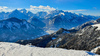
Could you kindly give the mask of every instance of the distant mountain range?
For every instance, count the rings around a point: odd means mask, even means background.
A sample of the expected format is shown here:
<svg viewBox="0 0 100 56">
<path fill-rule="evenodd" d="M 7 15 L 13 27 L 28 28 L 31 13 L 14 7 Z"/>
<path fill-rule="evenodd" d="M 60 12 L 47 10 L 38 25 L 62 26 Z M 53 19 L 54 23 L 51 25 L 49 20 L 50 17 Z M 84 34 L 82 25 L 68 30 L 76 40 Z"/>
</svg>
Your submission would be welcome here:
<svg viewBox="0 0 100 56">
<path fill-rule="evenodd" d="M 46 34 L 48 33 L 44 33 L 48 31 L 49 33 L 49 30 L 55 30 L 55 31 L 59 29 L 59 28 L 72 29 L 70 28 L 75 27 L 84 23 L 88 21 L 94 20 L 98 18 L 99 18 L 99 17 L 87 15 L 79 14 L 77 14 L 69 12 L 65 12 L 61 10 L 56 10 L 48 12 L 46 12 L 42 11 L 35 14 L 32 13 L 32 12 L 25 10 L 27 9 L 17 10 L 18 9 L 14 10 L 15 11 L 4 13 L 6 12 L 0 12 L 0 38 L 1 36 L 0 41 L 6 41 L 10 42 L 9 41 L 13 42 L 19 40 L 23 40 L 34 39 L 41 36 L 45 34 Z"/>
<path fill-rule="evenodd" d="M 0 12 L 0 18 L 1 20 L 6 19 L 13 17 L 15 17 L 19 19 L 23 19 L 27 20 L 27 21 L 32 23 L 32 25 L 34 21 L 32 21 L 34 17 L 35 19 L 35 21 L 38 20 L 36 21 L 38 22 L 34 22 L 38 25 L 37 26 L 41 27 L 40 26 L 38 23 L 41 21 L 42 25 L 42 27 L 46 28 L 47 29 L 57 29 L 58 30 L 60 28 L 64 28 L 69 29 L 73 27 L 75 27 L 84 23 L 91 20 L 94 20 L 100 17 L 88 15 L 78 14 L 73 13 L 69 12 L 66 12 L 62 10 L 56 10 L 48 12 L 46 12 L 42 11 L 35 14 L 29 11 L 25 10 L 27 9 L 16 10 L 18 9 L 14 10 L 15 11 L 4 13 L 6 12 Z"/>
</svg>

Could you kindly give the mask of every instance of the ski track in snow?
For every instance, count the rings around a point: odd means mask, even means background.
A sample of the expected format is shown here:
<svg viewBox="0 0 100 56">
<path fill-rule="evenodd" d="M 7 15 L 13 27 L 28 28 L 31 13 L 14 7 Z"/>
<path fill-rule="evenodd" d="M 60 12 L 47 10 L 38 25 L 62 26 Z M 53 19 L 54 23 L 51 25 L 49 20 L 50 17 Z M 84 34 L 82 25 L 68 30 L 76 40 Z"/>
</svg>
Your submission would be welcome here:
<svg viewBox="0 0 100 56">
<path fill-rule="evenodd" d="M 18 44 L 12 43 L 0 42 L 0 56 L 100 56 L 100 55 L 97 55 L 90 52 L 85 51 L 81 51 L 77 50 L 78 51 L 74 50 L 69 50 L 57 48 L 46 48 L 32 47 L 26 46 Z"/>
</svg>

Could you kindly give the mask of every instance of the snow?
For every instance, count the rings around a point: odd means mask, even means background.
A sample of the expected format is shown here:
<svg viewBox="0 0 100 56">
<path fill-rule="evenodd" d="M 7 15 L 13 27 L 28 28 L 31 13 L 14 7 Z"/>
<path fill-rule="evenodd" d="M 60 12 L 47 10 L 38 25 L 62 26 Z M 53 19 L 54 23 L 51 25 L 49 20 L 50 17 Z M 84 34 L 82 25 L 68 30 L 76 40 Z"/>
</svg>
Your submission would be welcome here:
<svg viewBox="0 0 100 56">
<path fill-rule="evenodd" d="M 58 42 L 62 40 L 60 37 L 57 41 Z"/>
<path fill-rule="evenodd" d="M 9 26 L 7 27 L 11 29 L 12 25 L 12 24 L 13 23 L 9 22 L 6 24 Z"/>
<path fill-rule="evenodd" d="M 100 46 L 97 47 L 90 51 L 93 53 L 96 53 L 97 50 L 100 49 Z"/>
<path fill-rule="evenodd" d="M 100 37 L 96 38 L 99 39 L 100 39 Z"/>
<path fill-rule="evenodd" d="M 83 15 L 80 16 L 85 17 Z"/>
<path fill-rule="evenodd" d="M 37 39 L 44 39 L 41 37 L 39 38 Z"/>
<path fill-rule="evenodd" d="M 23 21 L 23 24 L 25 24 L 27 28 L 28 30 L 29 28 L 29 26 L 27 22 L 25 21 Z"/>
<path fill-rule="evenodd" d="M 100 24 L 91 25 L 94 27 L 99 27 L 95 30 L 100 30 Z"/>
<path fill-rule="evenodd" d="M 62 15 L 66 15 L 64 13 L 60 13 Z"/>
<path fill-rule="evenodd" d="M 22 13 L 24 12 L 22 11 L 21 11 Z"/>
<path fill-rule="evenodd" d="M 46 33 L 50 34 L 56 32 L 55 30 L 47 30 Z"/>
<path fill-rule="evenodd" d="M 13 22 L 13 25 L 17 27 L 18 28 L 20 28 L 20 24 L 15 22 Z"/>
<path fill-rule="evenodd" d="M 42 48 L 30 46 L 25 46 L 13 43 L 0 42 L 0 56 L 100 56 L 100 55 L 97 55 L 90 52 L 85 51 L 81 51 L 77 50 L 78 51 L 74 50 L 69 50 L 57 48 Z"/>
</svg>

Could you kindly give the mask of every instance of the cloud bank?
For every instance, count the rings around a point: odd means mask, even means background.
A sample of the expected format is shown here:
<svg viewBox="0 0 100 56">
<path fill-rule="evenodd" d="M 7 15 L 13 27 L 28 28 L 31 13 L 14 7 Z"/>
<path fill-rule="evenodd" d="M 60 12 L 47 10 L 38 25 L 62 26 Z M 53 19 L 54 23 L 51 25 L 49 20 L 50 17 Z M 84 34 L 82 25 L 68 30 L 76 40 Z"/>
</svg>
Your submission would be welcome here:
<svg viewBox="0 0 100 56">
<path fill-rule="evenodd" d="M 41 6 L 43 5 L 37 6 L 30 5 L 30 7 L 29 8 L 25 8 L 25 9 L 34 13 L 41 11 L 49 11 L 56 10 L 56 9 L 47 5 L 48 6 Z M 10 12 L 14 10 L 14 8 L 13 9 L 10 8 L 6 6 L 0 6 L 0 12 L 4 11 L 5 12 Z M 23 8 L 15 8 L 16 9 L 21 10 Z"/>
<path fill-rule="evenodd" d="M 5 10 L 9 7 L 4 6 L 0 6 L 0 11 L 7 11 Z"/>
<path fill-rule="evenodd" d="M 88 10 L 83 9 L 80 9 L 76 10 L 65 10 L 63 11 L 73 12 L 77 12 L 86 11 Z"/>
<path fill-rule="evenodd" d="M 30 7 L 29 8 L 25 8 L 25 9 L 34 13 L 36 13 L 40 11 L 44 11 L 48 12 L 49 11 L 56 10 L 56 9 L 47 5 L 48 6 L 39 5 L 41 6 L 36 6 L 30 5 Z M 14 8 L 12 9 L 6 6 L 0 6 L 0 12 L 4 11 L 5 12 L 10 12 L 14 10 L 16 10 Z M 80 9 L 76 10 L 65 10 L 63 11 L 73 12 L 77 12 L 86 11 L 88 10 L 83 9 Z M 23 8 L 16 8 L 16 9 L 21 10 Z"/>
<path fill-rule="evenodd" d="M 47 11 L 56 10 L 56 9 L 47 5 L 48 6 L 41 6 L 43 5 L 37 6 L 30 5 L 30 8 L 26 10 L 28 10 L 34 12 L 43 11 Z"/>
<path fill-rule="evenodd" d="M 56 10 L 56 9 L 47 5 L 48 6 L 39 5 L 41 6 L 36 6 L 30 5 L 30 7 L 29 8 L 25 8 L 25 9 L 34 13 L 36 13 L 40 11 L 44 11 L 48 12 L 49 11 Z M 0 6 L 0 12 L 4 11 L 5 12 L 10 12 L 14 10 L 16 10 L 14 8 L 12 9 L 6 6 Z M 77 10 L 65 10 L 63 11 L 74 12 L 86 11 L 88 11 L 84 9 L 81 9 Z M 16 8 L 16 9 L 21 10 L 23 8 Z"/>
</svg>

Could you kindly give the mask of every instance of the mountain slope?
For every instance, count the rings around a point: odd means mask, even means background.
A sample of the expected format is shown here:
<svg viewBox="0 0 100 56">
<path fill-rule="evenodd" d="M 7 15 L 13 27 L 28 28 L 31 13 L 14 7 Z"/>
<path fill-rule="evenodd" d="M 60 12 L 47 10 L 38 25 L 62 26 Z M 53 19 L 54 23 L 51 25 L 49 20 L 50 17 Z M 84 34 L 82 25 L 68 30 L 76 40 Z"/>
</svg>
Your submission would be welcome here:
<svg viewBox="0 0 100 56">
<path fill-rule="evenodd" d="M 10 42 L 14 41 L 12 42 L 23 39 L 25 40 L 26 39 L 33 39 L 40 36 L 40 35 L 44 34 L 44 31 L 41 29 L 29 23 L 25 20 L 21 20 L 16 18 L 8 18 L 10 19 L 2 20 L 0 22 L 0 41 L 12 41 Z"/>
<path fill-rule="evenodd" d="M 26 9 L 23 9 L 19 10 L 20 12 L 28 16 L 29 18 L 28 19 L 32 18 L 35 14 L 31 13 L 33 12 L 27 11 Z"/>
<path fill-rule="evenodd" d="M 29 17 L 27 17 L 29 16 L 22 13 L 18 10 L 17 9 L 15 10 L 10 13 L 9 12 L 8 18 L 15 17 L 20 19 L 24 19 L 28 20 Z"/>
<path fill-rule="evenodd" d="M 52 47 L 56 48 L 54 47 L 59 48 L 73 49 L 80 50 L 86 50 L 90 51 L 95 48 L 95 47 L 100 46 L 100 22 L 99 21 L 100 19 L 95 20 L 97 21 L 91 21 L 85 24 L 83 24 L 81 25 L 85 27 L 83 27 L 79 26 L 82 28 L 78 29 L 71 29 L 69 30 L 61 28 L 62 29 L 60 29 L 56 32 L 49 35 L 42 36 L 39 38 L 32 40 L 23 40 L 23 42 L 19 40 L 19 41 L 16 42 L 24 45 L 31 43 L 33 45 L 41 47 Z"/>
<path fill-rule="evenodd" d="M 73 27 L 78 30 L 79 30 L 91 25 L 98 24 L 100 23 L 100 18 L 95 20 L 94 20 L 83 23 L 83 24 L 76 27 Z"/>
<path fill-rule="evenodd" d="M 35 47 L 25 46 L 13 43 L 10 43 L 0 42 L 0 48 L 1 46 L 0 51 L 0 56 L 100 56 L 100 55 L 97 55 L 93 53 L 85 51 L 72 50 L 68 50 L 56 48 L 43 48 Z"/>
<path fill-rule="evenodd" d="M 26 45 L 31 43 L 33 45 L 40 47 L 46 47 L 49 42 L 53 40 L 59 38 L 57 37 L 62 37 L 64 35 L 68 33 L 73 33 L 78 31 L 74 29 L 68 30 L 62 28 L 60 29 L 56 32 L 49 35 L 45 35 L 35 39 L 29 40 L 19 40 L 15 43 L 23 44 L 21 45 Z"/>
<path fill-rule="evenodd" d="M 46 24 L 40 20 L 34 17 L 32 18 L 28 21 L 32 24 L 42 28 L 46 26 Z"/>
<path fill-rule="evenodd" d="M 73 27 L 75 27 L 84 23 L 88 21 L 94 20 L 98 19 L 94 16 L 84 15 L 78 15 L 74 13 L 66 12 L 60 12 L 59 14 L 53 17 L 49 20 L 49 27 L 52 27 L 50 28 L 54 27 L 59 29 L 60 28 L 64 28 L 69 29 Z M 70 25 L 70 26 L 69 27 L 69 25 Z"/>
<path fill-rule="evenodd" d="M 28 21 L 28 22 L 32 20 L 32 18 L 37 18 L 39 22 L 40 20 L 41 22 L 46 24 L 47 25 L 43 28 L 45 29 L 49 29 L 50 30 L 51 29 L 55 31 L 61 28 L 64 28 L 69 29 L 73 27 L 75 27 L 84 23 L 88 21 L 94 20 L 98 18 L 97 16 L 93 16 L 80 14 L 70 13 L 72 12 L 66 12 L 62 10 L 55 10 L 47 12 L 42 11 L 35 14 L 29 11 L 28 11 L 25 9 L 17 10 L 17 9 L 11 12 L 5 13 L 1 12 L 3 13 L 0 13 L 0 19 L 5 19 L 9 18 L 14 17 L 21 19 L 24 19 Z M 37 25 L 38 27 L 41 25 Z"/>
<path fill-rule="evenodd" d="M 0 12 L 0 20 L 5 19 L 9 18 L 8 17 L 9 12 L 5 13 L 6 12 Z"/>
</svg>

